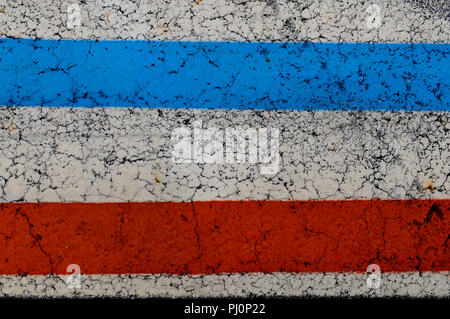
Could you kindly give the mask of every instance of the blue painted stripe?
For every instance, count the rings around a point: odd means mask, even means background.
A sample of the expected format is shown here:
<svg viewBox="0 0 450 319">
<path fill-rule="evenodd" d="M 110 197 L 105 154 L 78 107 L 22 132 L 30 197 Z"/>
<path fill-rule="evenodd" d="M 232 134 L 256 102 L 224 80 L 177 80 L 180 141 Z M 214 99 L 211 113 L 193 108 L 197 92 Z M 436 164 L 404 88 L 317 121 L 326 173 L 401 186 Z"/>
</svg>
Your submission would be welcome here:
<svg viewBox="0 0 450 319">
<path fill-rule="evenodd" d="M 449 111 L 450 77 L 450 44 L 415 44 L 255 43 L 194 42 L 38 40 L 27 39 L 0 39 L 0 105 L 15 106 L 67 106 L 92 107 L 96 106 L 248 109 L 341 110 L 416 110 Z"/>
</svg>

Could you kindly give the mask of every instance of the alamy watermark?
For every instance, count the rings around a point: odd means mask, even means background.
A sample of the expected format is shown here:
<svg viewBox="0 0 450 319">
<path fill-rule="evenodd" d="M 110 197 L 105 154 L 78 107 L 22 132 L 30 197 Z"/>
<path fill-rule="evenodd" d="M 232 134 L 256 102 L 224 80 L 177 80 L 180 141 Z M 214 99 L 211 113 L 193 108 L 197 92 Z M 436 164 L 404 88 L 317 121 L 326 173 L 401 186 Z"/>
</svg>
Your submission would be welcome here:
<svg viewBox="0 0 450 319">
<path fill-rule="evenodd" d="M 382 13 L 380 6 L 376 4 L 371 4 L 371 5 L 367 7 L 365 11 L 367 14 L 365 18 L 366 24 L 369 29 L 375 29 L 380 27 L 382 22 L 381 11 Z"/>
<path fill-rule="evenodd" d="M 366 281 L 367 287 L 371 288 L 372 289 L 376 289 L 380 288 L 381 284 L 381 269 L 379 265 L 375 264 L 370 264 L 367 268 L 366 272 L 369 274 L 367 279 Z"/>
<path fill-rule="evenodd" d="M 81 287 L 81 270 L 79 265 L 75 264 L 71 264 L 67 266 L 66 271 L 67 273 L 71 273 L 72 274 L 68 276 L 66 280 L 67 287 L 70 289 L 80 289 Z"/>
<path fill-rule="evenodd" d="M 280 161 L 279 146 L 279 142 L 280 134 L 278 129 L 272 128 L 227 128 L 223 130 L 215 127 L 203 128 L 201 120 L 196 120 L 193 124 L 193 128 L 185 127 L 178 127 L 172 132 L 171 141 L 173 146 L 172 159 L 174 163 L 224 164 L 241 163 L 260 164 L 260 172 L 264 175 L 276 174 L 279 170 Z"/>
<path fill-rule="evenodd" d="M 70 31 L 76 27 L 80 27 L 81 25 L 81 10 L 80 6 L 76 3 L 71 3 L 67 8 L 67 27 Z"/>
</svg>

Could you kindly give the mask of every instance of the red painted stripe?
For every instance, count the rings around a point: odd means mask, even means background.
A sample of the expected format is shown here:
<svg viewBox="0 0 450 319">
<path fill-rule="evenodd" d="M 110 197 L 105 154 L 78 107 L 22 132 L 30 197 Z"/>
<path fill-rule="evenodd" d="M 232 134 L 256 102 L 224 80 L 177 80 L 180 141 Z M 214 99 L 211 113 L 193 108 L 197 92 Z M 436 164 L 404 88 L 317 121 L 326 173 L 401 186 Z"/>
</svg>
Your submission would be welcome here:
<svg viewBox="0 0 450 319">
<path fill-rule="evenodd" d="M 201 274 L 231 272 L 364 272 L 368 264 L 377 263 L 384 272 L 423 271 L 450 271 L 449 242 L 449 220 L 450 200 L 413 200 L 391 201 L 384 200 L 362 201 L 305 201 L 299 202 L 257 201 L 174 203 L 10 203 L 0 205 L 0 274 L 65 274 L 67 265 L 78 264 L 84 274 L 152 273 Z"/>
</svg>

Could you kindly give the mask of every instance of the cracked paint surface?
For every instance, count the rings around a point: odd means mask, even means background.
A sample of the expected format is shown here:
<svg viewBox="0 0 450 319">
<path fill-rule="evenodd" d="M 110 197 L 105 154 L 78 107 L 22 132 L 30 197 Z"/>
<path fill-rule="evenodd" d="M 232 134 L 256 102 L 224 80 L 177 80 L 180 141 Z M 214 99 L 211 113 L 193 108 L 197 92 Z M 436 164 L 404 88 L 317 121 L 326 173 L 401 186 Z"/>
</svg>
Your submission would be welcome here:
<svg viewBox="0 0 450 319">
<path fill-rule="evenodd" d="M 76 202 L 245 200 L 372 199 L 447 198 L 450 191 L 449 163 L 450 159 L 449 116 L 447 112 L 345 112 L 227 111 L 111 109 L 29 108 L 1 108 L 0 145 L 0 198 L 2 202 Z M 172 160 L 171 132 L 177 127 L 184 126 L 190 127 L 195 119 L 201 119 L 205 127 L 217 127 L 221 129 L 228 127 L 277 127 L 280 131 L 280 170 L 276 175 L 260 175 L 258 164 L 175 164 Z"/>
<path fill-rule="evenodd" d="M 4 88 L 0 94 L 0 104 L 8 106 L 32 106 L 117 107 L 227 109 L 353 110 L 426 111 L 450 111 L 450 74 L 448 59 L 450 44 L 430 44 L 300 43 L 188 42 L 130 41 L 108 41 L 0 39 L 0 54 L 3 67 L 0 71 L 0 85 Z"/>
<path fill-rule="evenodd" d="M 430 108 L 426 112 L 344 111 L 258 111 L 171 109 L 101 108 L 39 107 L 40 101 L 30 107 L 0 106 L 0 296 L 39 297 L 81 297 L 104 296 L 138 297 L 313 296 L 371 296 L 448 297 L 450 293 L 449 254 L 450 132 L 448 100 L 443 99 L 440 111 Z M 449 44 L 450 40 L 449 6 L 447 1 L 374 1 L 382 10 L 380 28 L 368 29 L 365 19 L 367 3 L 356 1 L 212 1 L 91 1 L 80 3 L 82 25 L 71 30 L 67 29 L 67 6 L 75 1 L 30 1 L 0 0 L 0 37 L 11 38 L 51 39 L 268 42 L 409 43 Z M 257 164 L 174 164 L 171 158 L 171 133 L 178 127 L 189 127 L 199 118 L 205 127 L 277 127 L 280 131 L 280 170 L 274 175 L 261 175 Z M 365 269 L 370 262 L 382 265 L 382 286 L 376 290 L 367 288 Z M 70 290 L 66 284 L 66 266 L 74 263 L 81 265 L 82 289 Z M 447 89 L 444 82 L 427 88 L 435 98 Z M 442 53 L 439 57 L 445 67 L 449 58 Z M 389 109 L 406 107 L 400 101 Z"/>
<path fill-rule="evenodd" d="M 221 297 L 246 297 L 250 296 L 271 297 L 296 296 L 329 297 L 341 296 L 356 297 L 360 296 L 379 297 L 448 297 L 448 292 L 450 288 L 449 279 L 449 272 L 435 273 L 426 272 L 420 273 L 391 273 L 382 275 L 382 286 L 377 290 L 369 289 L 366 285 L 366 275 L 353 273 L 322 273 L 318 274 L 280 273 L 262 274 L 264 273 L 244 274 L 194 275 L 186 275 L 182 276 L 162 274 L 148 275 L 81 275 L 82 288 L 78 290 L 68 289 L 66 283 L 67 276 L 0 276 L 0 296 L 35 297 L 95 297 L 99 296 L 128 298 L 133 297 L 139 298 L 152 297 L 181 298 Z"/>
<path fill-rule="evenodd" d="M 165 203 L 44 204 L 30 203 L 2 204 L 0 212 L 3 221 L 0 230 L 3 255 L 0 265 L 3 273 L 35 275 L 21 278 L 27 288 L 11 286 L 7 281 L 2 284 L 0 292 L 13 295 L 21 292 L 28 297 L 44 291 L 47 296 L 72 295 L 67 289 L 59 289 L 61 277 L 67 265 L 76 260 L 83 272 L 94 276 L 84 277 L 83 289 L 74 295 L 110 295 L 119 287 L 127 287 L 117 295 L 127 294 L 141 296 L 216 296 L 257 294 L 270 295 L 374 295 L 445 296 L 448 292 L 448 221 L 450 200 L 427 200 L 418 202 L 404 201 L 266 202 L 227 202 Z M 360 286 L 366 264 L 378 263 L 385 270 L 383 290 L 374 292 Z M 225 284 L 227 280 L 232 287 L 210 287 L 211 291 L 202 286 L 204 274 L 217 274 Z M 158 281 L 174 282 L 178 292 L 172 293 Z M 179 284 L 180 280 L 186 281 L 199 288 L 194 292 L 188 287 Z M 142 273 L 175 274 L 158 276 L 138 275 Z M 55 285 L 42 287 L 43 281 Z M 1 282 L 10 277 L 2 276 Z M 117 274 L 98 276 L 94 274 Z M 237 273 L 230 276 L 222 273 Z"/>
<path fill-rule="evenodd" d="M 14 37 L 65 39 L 137 39 L 195 41 L 300 41 L 323 42 L 423 42 L 448 43 L 450 38 L 449 8 L 445 1 L 428 1 L 428 7 L 424 8 L 419 1 L 373 1 L 382 8 L 382 24 L 380 28 L 368 30 L 365 20 L 367 4 L 357 0 L 343 1 L 316 1 L 312 0 L 298 1 L 243 1 L 239 0 L 229 1 L 203 0 L 198 2 L 187 0 L 165 1 L 102 1 L 98 0 L 80 3 L 82 26 L 69 31 L 67 27 L 67 8 L 72 1 L 33 0 L 24 2 L 16 0 L 1 0 L 0 5 L 5 9 L 0 11 L 0 35 Z"/>
</svg>

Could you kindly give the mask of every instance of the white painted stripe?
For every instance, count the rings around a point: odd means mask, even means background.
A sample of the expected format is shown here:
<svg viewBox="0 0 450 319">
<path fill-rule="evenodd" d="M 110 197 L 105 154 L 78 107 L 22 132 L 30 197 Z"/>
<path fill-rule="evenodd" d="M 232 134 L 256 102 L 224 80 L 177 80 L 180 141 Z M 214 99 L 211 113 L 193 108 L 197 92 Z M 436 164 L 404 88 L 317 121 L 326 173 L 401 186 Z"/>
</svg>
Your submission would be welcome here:
<svg viewBox="0 0 450 319">
<path fill-rule="evenodd" d="M 361 199 L 450 198 L 450 133 L 449 112 L 341 112 L 243 111 L 101 108 L 4 108 L 0 109 L 0 202 L 63 202 L 67 201 L 90 202 L 223 200 L 306 200 Z M 280 165 L 276 175 L 261 175 L 261 164 L 197 164 L 173 164 L 171 135 L 176 127 L 187 127 L 192 129 L 194 120 L 202 120 L 203 128 L 216 127 L 221 130 L 228 128 L 277 128 L 280 133 Z"/>
<path fill-rule="evenodd" d="M 26 1 L 14 0 L 0 0 L 0 36 L 15 37 L 63 39 L 132 39 L 212 41 L 283 41 L 350 42 L 450 42 L 450 21 L 438 10 L 430 11 L 405 0 L 377 0 L 366 2 L 355 0 L 338 1 L 326 0 L 289 1 L 285 0 L 269 1 L 183 0 L 164 0 L 160 1 L 140 0 L 130 1 L 108 0 L 97 0 L 79 4 L 81 26 L 69 30 L 67 7 L 79 1 L 30 0 Z M 375 12 L 371 14 L 366 11 L 370 5 L 377 5 L 380 9 L 380 21 L 379 28 Z M 372 22 L 367 22 L 368 16 L 373 16 Z M 76 10 L 70 10 L 72 17 Z"/>
<path fill-rule="evenodd" d="M 389 297 L 450 297 L 450 272 L 432 273 L 428 272 L 422 273 L 385 273 L 381 275 L 381 286 L 377 289 L 367 287 L 367 274 L 343 273 L 279 273 L 265 274 L 261 273 L 181 276 L 175 275 L 81 275 L 81 289 L 69 289 L 66 283 L 67 276 L 0 276 L 0 297 L 18 296 L 23 297 L 125 297 L 167 297 L 171 298 L 190 297 L 211 297 L 288 296 L 330 296 L 349 297 L 356 296 Z"/>
</svg>

